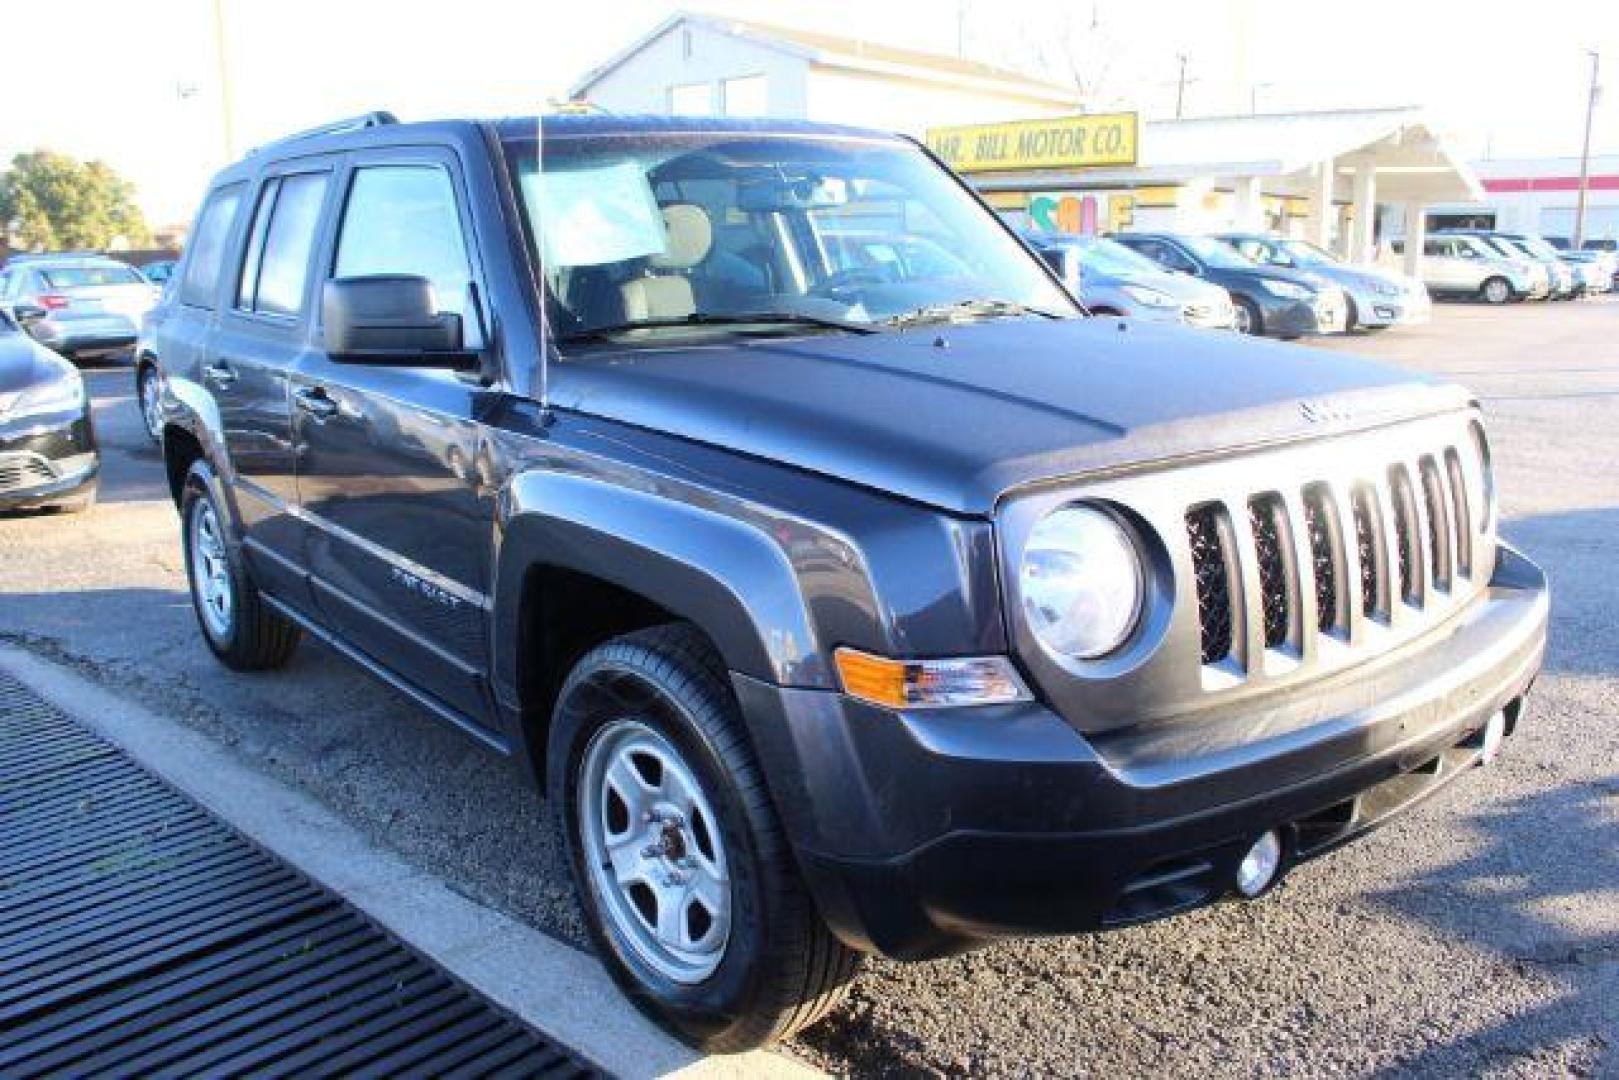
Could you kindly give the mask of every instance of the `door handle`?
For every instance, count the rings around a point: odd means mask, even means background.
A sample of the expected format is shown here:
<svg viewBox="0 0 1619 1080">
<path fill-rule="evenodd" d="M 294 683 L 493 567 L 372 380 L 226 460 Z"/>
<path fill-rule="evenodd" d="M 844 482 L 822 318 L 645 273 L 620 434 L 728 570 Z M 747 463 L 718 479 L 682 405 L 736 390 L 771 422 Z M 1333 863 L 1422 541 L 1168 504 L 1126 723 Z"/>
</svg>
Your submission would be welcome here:
<svg viewBox="0 0 1619 1080">
<path fill-rule="evenodd" d="M 294 392 L 294 402 L 299 409 L 307 413 L 316 420 L 322 422 L 337 416 L 341 409 L 340 403 L 329 396 L 323 387 L 305 387 Z"/>
<path fill-rule="evenodd" d="M 212 364 L 205 366 L 202 373 L 205 381 L 213 384 L 222 389 L 227 389 L 236 383 L 239 377 L 231 366 L 223 361 L 219 361 Z"/>
</svg>

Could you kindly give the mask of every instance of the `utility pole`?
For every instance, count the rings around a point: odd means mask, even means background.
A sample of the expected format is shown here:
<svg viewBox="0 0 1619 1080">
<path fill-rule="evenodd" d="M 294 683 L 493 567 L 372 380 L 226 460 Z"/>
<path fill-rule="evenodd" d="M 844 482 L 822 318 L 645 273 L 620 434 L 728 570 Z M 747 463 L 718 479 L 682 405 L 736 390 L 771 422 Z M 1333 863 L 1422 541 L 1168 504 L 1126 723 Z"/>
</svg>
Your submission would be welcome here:
<svg viewBox="0 0 1619 1080">
<path fill-rule="evenodd" d="M 226 162 L 234 161 L 237 156 L 234 117 L 234 103 L 225 27 L 224 0 L 212 0 L 211 7 L 216 56 L 223 141 Z"/>
<path fill-rule="evenodd" d="M 1178 53 L 1177 57 L 1179 68 L 1177 82 L 1175 116 L 1178 120 L 1183 117 L 1185 87 L 1187 81 L 1186 77 L 1189 55 L 1185 53 Z"/>
<path fill-rule="evenodd" d="M 1599 71 L 1600 55 L 1597 50 L 1587 50 L 1591 61 L 1589 87 L 1580 165 L 1578 192 L 1572 244 L 1576 250 L 1582 247 L 1585 237 L 1589 176 L 1590 147 L 1594 113 L 1600 97 Z"/>
</svg>

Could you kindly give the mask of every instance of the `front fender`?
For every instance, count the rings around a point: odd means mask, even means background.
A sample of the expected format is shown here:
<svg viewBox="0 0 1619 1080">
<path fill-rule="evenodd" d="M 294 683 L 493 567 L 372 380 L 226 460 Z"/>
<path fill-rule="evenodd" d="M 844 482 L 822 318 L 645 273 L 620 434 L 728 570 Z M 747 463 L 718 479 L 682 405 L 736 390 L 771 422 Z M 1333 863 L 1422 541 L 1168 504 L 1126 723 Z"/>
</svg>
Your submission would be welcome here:
<svg viewBox="0 0 1619 1080">
<path fill-rule="evenodd" d="M 695 624 L 713 640 L 730 670 L 783 686 L 830 688 L 835 684 L 785 544 L 792 534 L 774 535 L 759 522 L 726 515 L 657 491 L 624 486 L 576 473 L 538 471 L 514 476 L 502 498 L 502 524 L 493 580 L 495 683 L 503 698 L 514 700 L 520 656 L 512 644 L 518 640 L 524 584 L 529 568 L 542 565 L 584 573 L 634 593 Z"/>
<path fill-rule="evenodd" d="M 224 428 L 218 406 L 212 394 L 199 384 L 188 379 L 167 375 L 163 380 L 163 408 L 166 428 L 170 425 L 178 426 L 196 438 L 213 468 L 223 482 L 233 479 L 230 460 L 223 439 Z"/>
</svg>

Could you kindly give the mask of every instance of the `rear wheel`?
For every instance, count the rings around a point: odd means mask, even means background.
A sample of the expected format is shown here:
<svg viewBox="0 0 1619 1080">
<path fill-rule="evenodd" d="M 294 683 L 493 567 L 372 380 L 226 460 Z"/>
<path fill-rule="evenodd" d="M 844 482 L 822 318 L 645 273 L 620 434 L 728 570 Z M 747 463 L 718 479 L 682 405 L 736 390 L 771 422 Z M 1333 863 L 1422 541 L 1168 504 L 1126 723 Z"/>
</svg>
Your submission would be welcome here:
<svg viewBox="0 0 1619 1080">
<path fill-rule="evenodd" d="M 577 887 L 595 943 L 615 978 L 635 1003 L 696 1047 L 732 1053 L 784 1038 L 819 1020 L 842 1000 L 860 957 L 837 940 L 823 922 L 800 878 L 721 665 L 703 637 L 690 627 L 672 625 L 630 634 L 602 645 L 579 660 L 560 693 L 549 741 L 548 787 L 561 817 Z"/>
<path fill-rule="evenodd" d="M 148 363 L 142 367 L 137 378 L 137 388 L 139 403 L 144 424 L 148 435 L 154 443 L 161 445 L 164 422 L 162 407 L 162 386 L 161 379 L 155 366 Z"/>
<path fill-rule="evenodd" d="M 1258 335 L 1263 333 L 1262 320 L 1257 306 L 1251 301 L 1243 297 L 1234 297 L 1234 309 L 1233 328 L 1240 333 L 1251 335 Z"/>
<path fill-rule="evenodd" d="M 1492 304 L 1504 304 L 1512 299 L 1512 287 L 1506 279 L 1499 277 L 1492 277 L 1484 282 L 1480 288 L 1480 296 L 1486 302 Z"/>
<path fill-rule="evenodd" d="M 210 467 L 200 460 L 192 464 L 185 483 L 181 506 L 184 552 L 194 609 L 208 646 L 225 665 L 237 671 L 268 670 L 286 665 L 301 638 L 297 627 L 270 608 L 261 597 L 235 543 L 229 537 L 219 484 Z"/>
</svg>

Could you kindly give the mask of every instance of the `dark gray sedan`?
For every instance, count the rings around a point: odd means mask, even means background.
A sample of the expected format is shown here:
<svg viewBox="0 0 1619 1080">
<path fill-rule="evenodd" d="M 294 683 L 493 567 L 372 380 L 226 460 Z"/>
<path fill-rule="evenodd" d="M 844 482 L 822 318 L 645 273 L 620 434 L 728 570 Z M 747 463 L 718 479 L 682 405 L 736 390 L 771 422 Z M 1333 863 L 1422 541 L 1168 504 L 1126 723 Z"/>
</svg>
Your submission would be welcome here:
<svg viewBox="0 0 1619 1080">
<path fill-rule="evenodd" d="M 98 484 L 99 460 L 90 417 L 90 405 L 82 376 L 74 365 L 35 342 L 0 311 L 0 511 L 49 507 L 82 511 L 94 502 Z"/>
</svg>

